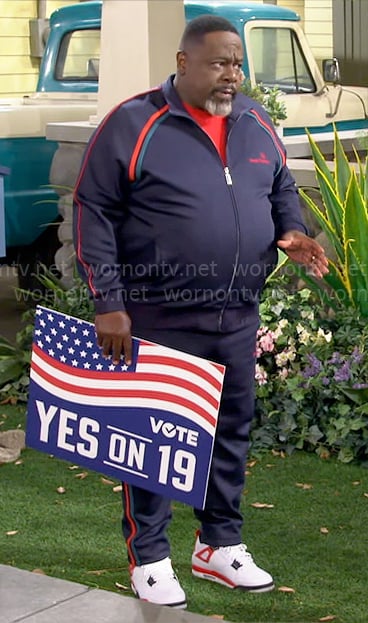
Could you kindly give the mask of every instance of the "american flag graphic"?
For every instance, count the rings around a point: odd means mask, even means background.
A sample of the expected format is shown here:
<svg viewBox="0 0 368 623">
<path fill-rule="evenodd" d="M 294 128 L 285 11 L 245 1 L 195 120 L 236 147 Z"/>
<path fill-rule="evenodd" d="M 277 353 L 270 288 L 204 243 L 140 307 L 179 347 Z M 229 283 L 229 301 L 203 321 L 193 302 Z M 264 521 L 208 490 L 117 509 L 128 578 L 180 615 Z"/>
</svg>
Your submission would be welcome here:
<svg viewBox="0 0 368 623">
<path fill-rule="evenodd" d="M 144 340 L 133 338 L 133 363 L 128 367 L 122 356 L 118 365 L 113 364 L 111 358 L 105 358 L 97 344 L 94 324 L 39 305 L 36 310 L 30 376 L 30 388 L 27 412 L 26 442 L 27 446 L 166 496 L 189 504 L 197 508 L 204 508 L 225 369 L 222 365 Z"/>
<path fill-rule="evenodd" d="M 133 363 L 128 367 L 122 358 L 118 365 L 114 365 L 111 360 L 103 357 L 97 343 L 95 330 L 93 324 L 38 305 L 36 313 L 30 377 L 33 382 L 50 394 L 55 394 L 66 401 L 82 405 L 120 407 L 146 408 L 175 413 L 197 424 L 212 435 L 216 426 L 224 373 L 224 366 L 169 348 L 145 341 L 133 338 Z"/>
</svg>

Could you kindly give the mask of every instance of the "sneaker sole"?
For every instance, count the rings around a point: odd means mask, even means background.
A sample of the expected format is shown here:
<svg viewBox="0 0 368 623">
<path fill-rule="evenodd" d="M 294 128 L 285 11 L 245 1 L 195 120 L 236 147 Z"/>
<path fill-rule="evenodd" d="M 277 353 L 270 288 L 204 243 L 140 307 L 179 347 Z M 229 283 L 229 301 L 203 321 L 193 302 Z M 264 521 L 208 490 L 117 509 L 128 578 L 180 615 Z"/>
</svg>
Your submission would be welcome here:
<svg viewBox="0 0 368 623">
<path fill-rule="evenodd" d="M 142 598 L 140 597 L 138 592 L 133 584 L 131 582 L 131 587 L 133 592 L 137 598 L 148 603 L 151 603 L 155 605 L 169 607 L 175 609 L 186 609 L 187 605 L 186 601 L 182 602 L 172 603 L 168 603 L 164 604 L 164 603 L 151 602 L 147 599 Z"/>
<path fill-rule="evenodd" d="M 202 571 L 198 569 L 192 568 L 192 574 L 197 577 L 217 583 L 225 586 L 231 589 L 235 589 L 242 590 L 248 592 L 260 593 L 265 592 L 269 592 L 274 590 L 275 586 L 273 582 L 265 585 L 247 587 L 247 586 L 236 585 L 232 582 L 217 572 L 209 572 L 204 570 Z"/>
</svg>

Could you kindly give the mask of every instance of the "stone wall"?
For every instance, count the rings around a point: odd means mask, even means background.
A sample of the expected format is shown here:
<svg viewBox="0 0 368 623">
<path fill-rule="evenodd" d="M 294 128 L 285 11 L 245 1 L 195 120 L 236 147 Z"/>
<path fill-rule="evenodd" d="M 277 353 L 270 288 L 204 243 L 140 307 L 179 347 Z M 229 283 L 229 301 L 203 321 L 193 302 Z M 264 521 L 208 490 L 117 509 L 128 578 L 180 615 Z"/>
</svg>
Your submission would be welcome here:
<svg viewBox="0 0 368 623">
<path fill-rule="evenodd" d="M 54 156 L 50 172 L 50 184 L 54 186 L 55 192 L 59 195 L 58 208 L 63 220 L 59 227 L 58 234 L 62 247 L 56 252 L 55 259 L 55 264 L 62 276 L 62 281 L 66 287 L 72 286 L 75 269 L 75 252 L 73 243 L 72 226 L 73 192 L 77 179 L 86 145 L 84 143 L 60 142 Z"/>
</svg>

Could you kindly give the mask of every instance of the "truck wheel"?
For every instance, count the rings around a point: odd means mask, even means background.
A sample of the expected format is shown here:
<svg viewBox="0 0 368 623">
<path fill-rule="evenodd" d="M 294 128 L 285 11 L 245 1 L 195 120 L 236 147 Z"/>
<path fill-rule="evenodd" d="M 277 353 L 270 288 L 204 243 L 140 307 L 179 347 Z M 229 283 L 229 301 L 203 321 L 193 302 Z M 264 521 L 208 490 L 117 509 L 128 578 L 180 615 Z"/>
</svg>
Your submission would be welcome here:
<svg viewBox="0 0 368 623">
<path fill-rule="evenodd" d="M 60 274 L 55 265 L 55 253 L 61 246 L 58 236 L 58 225 L 62 219 L 60 218 L 50 225 L 45 230 L 31 245 L 25 246 L 18 250 L 17 261 L 18 285 L 23 291 L 23 297 L 25 304 L 32 306 L 44 298 L 47 292 L 47 288 L 39 279 L 40 275 L 44 274 L 44 267 L 46 267 L 54 277 L 59 277 Z"/>
</svg>

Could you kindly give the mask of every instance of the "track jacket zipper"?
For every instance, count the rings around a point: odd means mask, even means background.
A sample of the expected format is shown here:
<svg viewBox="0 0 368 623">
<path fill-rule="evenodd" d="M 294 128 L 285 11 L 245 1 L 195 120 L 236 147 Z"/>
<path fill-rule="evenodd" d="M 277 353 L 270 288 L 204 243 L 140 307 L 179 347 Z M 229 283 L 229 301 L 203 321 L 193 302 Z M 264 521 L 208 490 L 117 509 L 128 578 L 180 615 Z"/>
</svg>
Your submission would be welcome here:
<svg viewBox="0 0 368 623">
<path fill-rule="evenodd" d="M 224 171 L 225 179 L 230 195 L 234 213 L 236 230 L 236 249 L 233 270 L 231 278 L 226 292 L 226 296 L 218 318 L 218 329 L 221 330 L 222 328 L 223 317 L 230 298 L 231 292 L 235 279 L 238 268 L 240 252 L 240 227 L 238 210 L 235 195 L 233 189 L 231 173 L 229 167 L 225 165 Z"/>
</svg>

